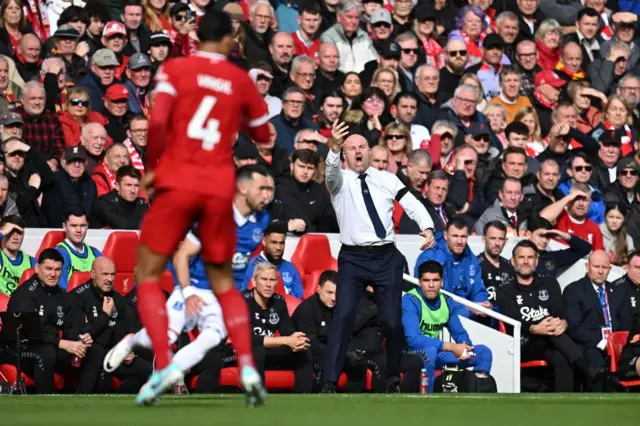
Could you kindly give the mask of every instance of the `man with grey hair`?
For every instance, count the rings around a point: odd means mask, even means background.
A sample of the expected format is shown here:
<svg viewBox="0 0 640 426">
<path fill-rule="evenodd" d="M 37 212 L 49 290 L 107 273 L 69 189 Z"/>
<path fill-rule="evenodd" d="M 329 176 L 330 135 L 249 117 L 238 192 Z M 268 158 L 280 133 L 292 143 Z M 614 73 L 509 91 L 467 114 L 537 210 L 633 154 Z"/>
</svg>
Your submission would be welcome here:
<svg viewBox="0 0 640 426">
<path fill-rule="evenodd" d="M 441 84 L 440 71 L 432 65 L 425 64 L 418 67 L 415 74 L 415 93 L 418 99 L 418 110 L 415 119 L 415 123 L 425 126 L 428 129 L 432 127 L 436 119 L 443 97 L 440 88 Z"/>
<path fill-rule="evenodd" d="M 310 57 L 305 55 L 301 55 L 295 57 L 291 62 L 289 77 L 292 83 L 304 91 L 306 96 L 306 100 L 304 110 L 304 117 L 310 120 L 317 114 L 317 109 L 315 99 L 315 97 L 312 92 L 316 74 L 316 66 L 314 60 Z"/>
<path fill-rule="evenodd" d="M 62 132 L 62 128 L 56 113 L 45 109 L 46 97 L 45 89 L 42 84 L 36 81 L 30 81 L 25 84 L 23 94 L 21 99 L 23 106 L 16 110 L 21 116 L 24 123 L 23 132 L 23 138 L 26 143 L 36 150 L 42 153 L 48 158 L 52 159 L 56 166 L 63 153 L 65 148 L 64 137 Z"/>
<path fill-rule="evenodd" d="M 502 63 L 506 63 L 504 56 L 508 58 L 511 64 L 515 62 L 515 53 L 516 39 L 519 33 L 519 23 L 518 16 L 514 13 L 510 11 L 504 11 L 497 16 L 496 21 L 496 26 L 497 34 L 500 35 L 504 42 L 503 50 L 504 54 Z"/>
<path fill-rule="evenodd" d="M 616 90 L 616 94 L 622 97 L 633 110 L 633 124 L 635 129 L 640 129 L 640 112 L 638 106 L 640 102 L 640 78 L 636 74 L 628 73 L 619 80 Z"/>
<path fill-rule="evenodd" d="M 593 88 L 608 95 L 615 93 L 615 89 L 622 77 L 627 73 L 628 67 L 628 62 L 630 59 L 632 51 L 628 44 L 619 40 L 612 40 L 608 45 L 608 52 L 605 57 L 601 50 L 601 57 L 594 60 L 589 67 L 587 75 L 589 75 L 592 83 Z"/>
<path fill-rule="evenodd" d="M 103 125 L 96 123 L 87 123 L 82 129 L 80 144 L 84 147 L 87 153 L 86 168 L 87 173 L 91 175 L 95 167 L 99 164 L 101 164 L 104 157 L 107 138 L 107 132 Z"/>
<path fill-rule="evenodd" d="M 246 57 L 250 59 L 250 66 L 254 66 L 257 62 L 269 60 L 270 56 L 268 47 L 274 34 L 271 28 L 271 25 L 274 18 L 274 9 L 268 0 L 259 0 L 251 6 L 249 16 L 249 21 L 243 23 L 246 36 L 244 42 L 244 52 Z"/>
<path fill-rule="evenodd" d="M 337 8 L 337 23 L 335 24 L 322 34 L 320 38 L 322 42 L 335 44 L 338 49 L 340 56 L 340 61 L 339 70 L 345 73 L 350 72 L 355 72 L 359 73 L 363 71 L 366 63 L 377 59 L 377 54 L 372 41 L 367 33 L 359 27 L 362 8 L 361 3 L 357 0 L 342 0 Z"/>
<path fill-rule="evenodd" d="M 306 99 L 306 93 L 300 88 L 295 86 L 291 86 L 284 91 L 282 98 L 282 110 L 280 114 L 274 117 L 271 121 L 277 130 L 276 145 L 284 149 L 289 153 L 293 152 L 294 139 L 297 133 L 303 129 L 310 129 L 319 130 L 318 125 L 303 116 Z"/>
</svg>

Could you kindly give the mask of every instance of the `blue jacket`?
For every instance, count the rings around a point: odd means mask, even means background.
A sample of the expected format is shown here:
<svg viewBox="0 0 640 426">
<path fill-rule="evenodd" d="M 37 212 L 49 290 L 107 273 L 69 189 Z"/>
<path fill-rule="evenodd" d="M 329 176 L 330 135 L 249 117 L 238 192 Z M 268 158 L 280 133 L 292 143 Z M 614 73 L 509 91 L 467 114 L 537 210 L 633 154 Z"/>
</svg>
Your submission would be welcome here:
<svg viewBox="0 0 640 426">
<path fill-rule="evenodd" d="M 136 87 L 131 80 L 127 80 L 124 84 L 129 91 L 128 110 L 133 114 L 139 114 L 143 113 L 143 111 L 148 90 Z"/>
<path fill-rule="evenodd" d="M 420 323 L 422 316 L 422 303 L 412 294 L 405 294 L 402 298 L 402 321 L 406 343 L 412 350 L 419 350 L 431 346 L 437 347 L 438 352 L 442 350 L 443 342 L 439 339 L 432 338 L 422 333 L 420 329 Z M 449 308 L 450 314 L 446 327 L 456 343 L 465 343 L 473 345 L 458 316 L 467 316 L 465 307 L 445 296 L 445 299 Z M 423 299 L 431 309 L 438 309 L 441 303 L 440 298 L 430 301 Z M 425 297 L 420 293 L 423 298 Z"/>
<path fill-rule="evenodd" d="M 628 11 L 632 12 L 636 14 L 640 14 L 640 0 L 618 0 L 618 4 L 621 11 Z"/>
<path fill-rule="evenodd" d="M 299 28 L 298 20 L 299 14 L 299 5 L 296 0 L 291 1 L 288 5 L 286 0 L 275 0 L 275 12 L 279 25 L 279 31 L 290 33 L 296 32 Z"/>
<path fill-rule="evenodd" d="M 483 281 L 481 268 L 476 256 L 472 252 L 468 244 L 460 258 L 455 259 L 453 254 L 448 249 L 443 233 L 437 233 L 435 237 L 436 242 L 434 247 L 421 253 L 417 259 L 414 272 L 414 276 L 418 278 L 419 265 L 429 260 L 433 260 L 443 265 L 444 273 L 444 280 L 443 289 L 473 302 L 483 302 L 488 301 L 488 295 Z M 464 315 L 469 317 L 468 313 Z"/>
<path fill-rule="evenodd" d="M 277 269 L 282 278 L 286 293 L 301 299 L 303 298 L 303 288 L 300 276 L 294 265 L 290 262 L 285 260 L 281 260 L 280 263 L 276 264 Z M 257 263 L 265 262 L 267 261 L 263 252 L 250 261 L 247 267 L 244 281 L 240 290 L 243 291 L 247 289 Z"/>
<path fill-rule="evenodd" d="M 597 188 L 591 185 L 588 185 L 592 191 L 592 200 L 589 209 L 587 213 L 587 217 L 599 225 L 604 222 L 605 210 L 604 200 L 601 191 Z M 569 180 L 563 182 L 558 185 L 558 189 L 565 195 L 569 194 L 571 190 L 572 186 L 572 182 L 569 178 Z"/>
</svg>

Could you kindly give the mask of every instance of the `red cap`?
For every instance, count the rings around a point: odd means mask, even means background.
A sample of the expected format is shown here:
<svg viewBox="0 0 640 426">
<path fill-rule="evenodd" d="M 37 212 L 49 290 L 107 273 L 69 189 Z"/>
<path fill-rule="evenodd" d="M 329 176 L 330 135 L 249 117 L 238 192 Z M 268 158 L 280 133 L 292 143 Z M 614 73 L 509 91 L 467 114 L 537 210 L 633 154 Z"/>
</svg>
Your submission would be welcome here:
<svg viewBox="0 0 640 426">
<path fill-rule="evenodd" d="M 108 38 L 114 35 L 120 34 L 125 36 L 127 35 L 126 28 L 124 24 L 118 21 L 110 21 L 104 27 L 102 36 Z"/>
<path fill-rule="evenodd" d="M 562 79 L 554 72 L 550 70 L 545 70 L 536 74 L 534 80 L 534 84 L 536 87 L 541 85 L 546 84 L 550 85 L 555 88 L 559 88 L 563 86 L 566 82 L 566 81 Z"/>
<path fill-rule="evenodd" d="M 107 89 L 104 99 L 108 99 L 112 101 L 122 100 L 123 99 L 128 99 L 129 92 L 127 88 L 121 84 L 114 84 Z"/>
</svg>

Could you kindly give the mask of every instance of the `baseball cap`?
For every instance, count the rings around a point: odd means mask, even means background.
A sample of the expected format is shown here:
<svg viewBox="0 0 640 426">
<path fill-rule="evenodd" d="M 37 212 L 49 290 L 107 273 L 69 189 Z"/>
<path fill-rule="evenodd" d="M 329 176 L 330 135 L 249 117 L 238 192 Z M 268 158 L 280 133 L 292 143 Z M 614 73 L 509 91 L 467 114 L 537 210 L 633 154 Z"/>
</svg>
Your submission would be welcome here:
<svg viewBox="0 0 640 426">
<path fill-rule="evenodd" d="M 561 79 L 556 73 L 550 70 L 545 70 L 536 74 L 534 80 L 534 85 L 538 86 L 546 84 L 550 85 L 556 89 L 561 87 L 567 82 Z"/>
<path fill-rule="evenodd" d="M 162 45 L 163 44 L 172 45 L 171 39 L 167 33 L 168 32 L 162 31 L 158 31 L 160 32 L 153 32 L 150 36 L 150 46 Z"/>
<path fill-rule="evenodd" d="M 384 5 L 384 0 L 363 0 L 363 4 L 374 3 L 381 4 L 379 5 Z"/>
<path fill-rule="evenodd" d="M 394 58 L 399 59 L 401 55 L 401 50 L 398 44 L 393 42 L 388 42 L 383 44 L 381 51 L 381 56 L 385 59 L 389 59 Z"/>
<path fill-rule="evenodd" d="M 224 6 L 223 11 L 224 12 L 228 14 L 231 18 L 240 21 L 244 21 L 244 12 L 242 8 L 239 4 L 235 3 L 228 3 L 228 4 Z"/>
<path fill-rule="evenodd" d="M 634 13 L 626 11 L 620 11 L 612 14 L 611 20 L 616 24 L 636 24 L 638 20 L 638 16 Z"/>
<path fill-rule="evenodd" d="M 126 28 L 122 22 L 116 21 L 109 21 L 105 26 L 103 30 L 103 37 L 109 38 L 109 37 L 120 34 L 120 35 L 127 36 Z"/>
<path fill-rule="evenodd" d="M 415 19 L 421 22 L 429 20 L 436 20 L 436 12 L 434 7 L 430 4 L 424 3 L 420 3 L 414 11 L 414 15 Z"/>
<path fill-rule="evenodd" d="M 107 90 L 103 99 L 109 99 L 107 100 L 115 101 L 124 99 L 128 99 L 129 93 L 128 89 L 124 85 L 120 84 L 112 84 Z"/>
<path fill-rule="evenodd" d="M 120 65 L 120 63 L 117 58 L 114 52 L 109 49 L 104 48 L 96 51 L 93 55 L 91 59 L 91 63 L 99 67 L 105 67 L 112 66 L 116 67 Z"/>
<path fill-rule="evenodd" d="M 18 113 L 12 112 L 8 112 L 1 115 L 0 116 L 0 125 L 8 125 L 17 124 L 24 125 L 23 121 L 21 117 Z"/>
<path fill-rule="evenodd" d="M 386 23 L 392 26 L 392 21 L 390 12 L 385 8 L 377 8 L 371 13 L 370 23 L 373 25 L 380 23 Z"/>
<path fill-rule="evenodd" d="M 500 35 L 499 35 L 495 33 L 489 33 L 485 38 L 482 43 L 482 47 L 485 49 L 489 49 L 493 48 L 498 47 L 502 49 L 504 48 L 504 43 Z"/>
<path fill-rule="evenodd" d="M 256 159 L 259 157 L 259 153 L 254 143 L 246 141 L 239 140 L 234 148 L 234 157 L 241 159 Z"/>
<path fill-rule="evenodd" d="M 478 136 L 485 135 L 490 135 L 491 133 L 489 126 L 487 123 L 481 123 L 475 122 L 471 124 L 471 125 L 468 129 L 469 134 L 474 138 Z"/>
<path fill-rule="evenodd" d="M 64 152 L 63 158 L 65 162 L 71 162 L 77 160 L 87 161 L 88 157 L 85 148 L 82 146 L 71 147 L 67 148 Z"/>
<path fill-rule="evenodd" d="M 615 130 L 606 130 L 598 137 L 598 142 L 602 145 L 612 146 L 613 145 L 621 146 L 621 141 L 619 136 Z"/>
<path fill-rule="evenodd" d="M 80 37 L 80 33 L 74 28 L 69 24 L 64 24 L 58 27 L 53 36 L 57 38 L 70 39 L 76 39 Z"/>
<path fill-rule="evenodd" d="M 187 11 L 189 8 L 187 4 L 182 2 L 177 2 L 171 7 L 170 12 L 170 17 L 174 17 L 179 13 L 183 11 Z"/>
<path fill-rule="evenodd" d="M 636 171 L 636 172 L 640 171 L 640 169 L 633 158 L 623 158 L 618 161 L 617 168 L 617 172 L 618 174 L 622 171 L 626 169 L 631 169 Z"/>
<path fill-rule="evenodd" d="M 130 69 L 135 70 L 143 68 L 151 68 L 152 64 L 150 58 L 146 54 L 142 53 L 136 53 L 132 55 L 127 63 L 127 67 Z"/>
</svg>

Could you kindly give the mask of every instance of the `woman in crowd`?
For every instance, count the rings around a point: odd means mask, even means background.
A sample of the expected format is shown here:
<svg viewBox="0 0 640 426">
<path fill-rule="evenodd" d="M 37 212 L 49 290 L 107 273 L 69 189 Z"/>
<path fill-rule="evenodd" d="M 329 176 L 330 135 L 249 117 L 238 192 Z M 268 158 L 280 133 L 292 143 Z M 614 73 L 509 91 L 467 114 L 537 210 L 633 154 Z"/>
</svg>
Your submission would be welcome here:
<svg viewBox="0 0 640 426">
<path fill-rule="evenodd" d="M 380 88 L 386 96 L 389 103 L 392 103 L 395 97 L 401 90 L 398 78 L 397 72 L 389 68 L 378 68 L 373 74 L 371 86 Z"/>
<path fill-rule="evenodd" d="M 357 73 L 353 72 L 349 72 L 345 74 L 343 83 L 340 89 L 348 104 L 351 105 L 354 99 L 361 94 L 363 89 L 362 84 L 360 77 Z"/>
<path fill-rule="evenodd" d="M 563 33 L 563 29 L 557 21 L 553 19 L 547 19 L 542 22 L 535 35 L 535 42 L 538 49 L 538 65 L 544 70 L 553 70 L 560 59 L 561 49 L 561 44 Z"/>
<path fill-rule="evenodd" d="M 590 83 L 586 80 L 569 82 L 567 86 L 567 93 L 578 113 L 578 119 L 576 128 L 582 132 L 588 134 L 592 132 L 598 125 L 601 121 L 601 113 L 599 109 L 592 104 L 592 99 L 597 97 L 603 105 L 607 105 L 607 99 L 605 95 L 591 87 Z"/>
<path fill-rule="evenodd" d="M 476 6 L 469 5 L 464 7 L 459 11 L 456 21 L 458 30 L 450 32 L 449 39 L 456 38 L 462 38 L 467 46 L 468 56 L 468 61 L 467 66 L 472 66 L 482 61 L 483 56 L 481 47 L 482 41 L 486 35 L 486 30 L 488 26 L 486 20 L 486 16 L 482 9 Z"/>
<path fill-rule="evenodd" d="M 416 6 L 413 30 L 423 47 L 426 58 L 426 64 L 431 65 L 439 69 L 443 68 L 446 63 L 446 59 L 443 47 L 437 42 L 436 15 L 435 10 L 429 5 L 422 5 Z"/>
<path fill-rule="evenodd" d="M 142 4 L 144 9 L 145 21 L 148 27 L 151 32 L 167 31 L 168 32 L 172 30 L 169 14 L 170 6 L 171 6 L 168 0 L 142 0 Z"/>
<path fill-rule="evenodd" d="M 385 127 L 384 132 L 379 141 L 379 145 L 385 148 L 389 151 L 389 159 L 387 169 L 387 171 L 395 174 L 402 166 L 406 166 L 408 160 L 408 156 L 412 150 L 412 145 L 410 131 L 406 126 L 398 123 L 391 123 Z"/>
<path fill-rule="evenodd" d="M 496 104 L 491 103 L 486 105 L 483 111 L 484 114 L 489 121 L 491 129 L 496 135 L 502 144 L 503 148 L 506 148 L 508 145 L 508 141 L 505 133 L 505 129 L 507 125 L 507 116 L 506 111 L 502 105 Z"/>
<path fill-rule="evenodd" d="M 534 108 L 532 107 L 525 107 L 516 112 L 514 118 L 514 122 L 521 122 L 528 126 L 529 132 L 529 141 L 526 148 L 527 155 L 530 157 L 536 157 L 547 148 L 541 137 L 541 128 L 538 116 Z"/>
<path fill-rule="evenodd" d="M 622 156 L 626 156 L 633 152 L 633 143 L 638 140 L 638 134 L 636 129 L 631 126 L 633 111 L 621 96 L 616 95 L 609 97 L 602 115 L 602 122 L 598 124 L 591 134 L 596 141 L 605 130 L 615 130 L 621 141 L 621 152 Z"/>
<path fill-rule="evenodd" d="M 23 6 L 20 0 L 3 0 L 0 6 L 0 53 L 4 54 L 7 56 L 12 56 L 17 48 L 20 41 L 23 35 L 33 31 L 31 25 L 25 18 Z"/>
<path fill-rule="evenodd" d="M 85 124 L 95 122 L 103 125 L 107 125 L 107 120 L 100 114 L 91 110 L 89 95 L 86 89 L 80 86 L 75 86 L 68 89 L 66 99 L 63 104 L 63 110 L 58 113 L 58 118 L 61 124 L 64 136 L 66 146 L 71 147 L 76 146 L 80 143 L 82 128 Z"/>
<path fill-rule="evenodd" d="M 611 203 L 606 205 L 605 214 L 605 221 L 599 226 L 603 236 L 605 249 L 610 256 L 611 262 L 615 265 L 622 265 L 626 264 L 628 252 L 629 253 L 635 250 L 632 238 L 627 234 L 626 225 L 626 218 L 628 210 L 627 206 L 621 203 Z"/>
<path fill-rule="evenodd" d="M 391 121 L 391 117 L 388 111 L 388 105 L 385 94 L 380 88 L 374 87 L 368 87 L 362 91 L 360 95 L 354 99 L 350 111 L 345 115 L 345 120 L 354 126 L 353 132 L 363 135 L 368 142 L 370 146 L 376 145 L 382 134 L 385 125 Z"/>
</svg>

